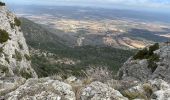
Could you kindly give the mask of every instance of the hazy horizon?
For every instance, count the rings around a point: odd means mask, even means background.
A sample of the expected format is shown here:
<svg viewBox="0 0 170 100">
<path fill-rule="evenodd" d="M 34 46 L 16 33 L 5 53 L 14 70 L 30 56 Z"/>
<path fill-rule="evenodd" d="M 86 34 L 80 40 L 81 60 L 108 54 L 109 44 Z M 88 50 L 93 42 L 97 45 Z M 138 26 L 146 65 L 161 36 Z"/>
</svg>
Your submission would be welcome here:
<svg viewBox="0 0 170 100">
<path fill-rule="evenodd" d="M 7 5 L 40 5 L 57 6 L 76 6 L 91 7 L 95 7 L 110 8 L 127 9 L 136 10 L 151 11 L 162 12 L 166 12 L 170 13 L 170 11 L 166 9 L 170 9 L 170 1 L 168 0 L 104 0 L 106 1 L 100 0 L 92 0 L 94 1 L 88 0 L 56 0 L 35 0 L 37 1 L 29 0 L 1 0 L 7 3 Z"/>
</svg>

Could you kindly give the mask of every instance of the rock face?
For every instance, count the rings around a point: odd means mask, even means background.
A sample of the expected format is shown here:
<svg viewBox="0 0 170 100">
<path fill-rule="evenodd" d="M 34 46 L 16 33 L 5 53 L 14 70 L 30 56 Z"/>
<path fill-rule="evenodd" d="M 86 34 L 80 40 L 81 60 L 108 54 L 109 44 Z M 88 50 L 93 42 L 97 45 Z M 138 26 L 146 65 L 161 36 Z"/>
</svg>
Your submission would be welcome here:
<svg viewBox="0 0 170 100">
<path fill-rule="evenodd" d="M 19 76 L 27 78 L 32 77 L 37 77 L 36 73 L 34 71 L 31 67 L 29 59 L 29 51 L 26 43 L 22 33 L 19 26 L 20 26 L 20 22 L 16 17 L 16 16 L 9 11 L 7 9 L 5 6 L 0 6 L 0 77 L 13 76 Z"/>
<path fill-rule="evenodd" d="M 168 44 L 160 44 L 160 48 L 158 50 L 154 51 L 154 54 L 157 54 L 159 57 L 159 61 L 155 62 L 156 66 L 157 67 L 153 70 L 151 70 L 148 66 L 149 64 L 147 59 L 139 60 L 135 60 L 132 58 L 131 57 L 128 61 L 124 63 L 123 67 L 119 70 L 118 74 L 118 78 L 120 79 L 127 80 L 132 80 L 145 81 L 151 79 L 155 79 L 159 78 L 164 80 L 170 82 L 170 45 Z"/>
<path fill-rule="evenodd" d="M 153 80 L 150 80 L 146 82 L 142 83 L 139 84 L 135 86 L 130 88 L 130 89 L 124 91 L 126 92 L 123 94 L 131 99 L 133 99 L 138 100 L 136 99 L 143 100 L 169 100 L 170 98 L 170 85 L 166 82 L 161 79 L 157 79 Z"/>
<path fill-rule="evenodd" d="M 87 86 L 81 91 L 81 95 L 80 99 L 83 100 L 128 100 L 127 98 L 122 95 L 119 91 L 115 90 L 107 85 L 100 82 L 99 82 L 95 81 L 97 82 L 92 82 L 91 84 Z"/>
<path fill-rule="evenodd" d="M 128 98 L 124 97 L 120 92 L 110 87 L 106 84 L 96 81 L 91 83 L 84 86 L 83 85 L 80 87 L 75 87 L 77 83 L 65 83 L 61 81 L 55 80 L 49 77 L 45 78 L 36 79 L 34 78 L 26 80 L 22 78 L 14 78 L 18 80 L 15 80 L 15 82 L 5 82 L 5 85 L 9 84 L 9 87 L 4 88 L 3 97 L 1 94 L 0 99 L 7 100 L 128 100 Z M 66 80 L 67 81 L 73 78 L 74 77 L 71 77 Z"/>
<path fill-rule="evenodd" d="M 170 84 L 169 84 L 166 82 L 160 79 L 158 80 L 150 80 L 150 84 L 151 84 L 153 88 L 152 91 L 153 89 L 152 99 L 155 100 L 169 100 L 170 98 Z"/>
<path fill-rule="evenodd" d="M 75 95 L 75 93 L 73 91 L 71 86 L 63 82 L 61 82 L 57 80 L 53 80 L 49 78 L 44 78 L 40 79 L 28 79 L 24 85 L 22 85 L 14 91 L 4 96 L 5 100 L 76 100 Z"/>
<path fill-rule="evenodd" d="M 21 77 L 8 77 L 4 78 L 0 78 L 0 100 L 4 98 L 2 97 L 8 93 L 12 92 L 13 91 L 23 84 L 25 83 L 26 79 L 25 79 Z"/>
</svg>

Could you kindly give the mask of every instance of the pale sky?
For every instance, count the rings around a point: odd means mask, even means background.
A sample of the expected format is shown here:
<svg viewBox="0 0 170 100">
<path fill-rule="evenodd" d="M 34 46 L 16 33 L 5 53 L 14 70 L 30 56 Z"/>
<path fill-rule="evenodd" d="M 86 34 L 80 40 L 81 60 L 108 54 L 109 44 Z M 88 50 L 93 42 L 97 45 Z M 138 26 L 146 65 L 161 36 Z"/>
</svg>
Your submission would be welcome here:
<svg viewBox="0 0 170 100">
<path fill-rule="evenodd" d="M 23 4 L 30 5 L 28 4 L 43 5 L 70 5 L 85 6 L 102 7 L 117 7 L 137 9 L 145 9 L 152 10 L 169 11 L 170 9 L 170 0 L 1 0 L 4 1 L 7 3 L 14 4 Z"/>
</svg>

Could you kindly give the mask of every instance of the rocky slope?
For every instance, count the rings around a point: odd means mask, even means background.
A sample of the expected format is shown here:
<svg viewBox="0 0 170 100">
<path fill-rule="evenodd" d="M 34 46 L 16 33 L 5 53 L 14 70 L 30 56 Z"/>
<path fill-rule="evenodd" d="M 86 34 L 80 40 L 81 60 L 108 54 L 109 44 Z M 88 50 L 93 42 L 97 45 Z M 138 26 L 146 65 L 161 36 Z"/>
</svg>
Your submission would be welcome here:
<svg viewBox="0 0 170 100">
<path fill-rule="evenodd" d="M 154 79 L 159 78 L 167 81 L 170 82 L 170 50 L 170 44 L 168 43 L 161 43 L 163 44 L 159 44 L 159 48 L 158 49 L 153 51 L 153 53 L 149 59 L 149 57 L 145 58 L 145 57 L 141 59 L 134 59 L 132 56 L 126 63 L 125 61 L 124 65 L 119 71 L 118 75 L 120 79 L 127 80 L 135 80 L 144 81 L 150 79 Z M 156 60 L 153 59 L 157 58 L 156 59 Z"/>
<path fill-rule="evenodd" d="M 110 80 L 104 83 L 97 81 L 89 81 L 88 79 L 80 80 L 74 77 L 71 77 L 65 80 L 58 79 L 60 78 L 58 77 L 48 77 L 46 78 L 36 79 L 34 78 L 26 80 L 22 78 L 14 78 L 18 80 L 15 80 L 12 84 L 12 81 L 7 80 L 1 81 L 1 87 L 7 87 L 5 88 L 0 88 L 1 92 L 0 99 L 5 100 L 169 100 L 170 98 L 170 84 L 160 79 L 150 80 L 149 80 L 145 82 L 120 81 L 116 80 Z"/>
<path fill-rule="evenodd" d="M 5 6 L 0 6 L 0 57 L 0 77 L 11 76 L 21 76 L 26 78 L 31 77 L 37 77 L 36 73 L 34 71 L 31 67 L 29 59 L 29 51 L 27 45 L 23 36 L 23 34 L 20 30 L 20 22 L 14 14 L 13 15 L 10 11 L 9 12 Z"/>
</svg>

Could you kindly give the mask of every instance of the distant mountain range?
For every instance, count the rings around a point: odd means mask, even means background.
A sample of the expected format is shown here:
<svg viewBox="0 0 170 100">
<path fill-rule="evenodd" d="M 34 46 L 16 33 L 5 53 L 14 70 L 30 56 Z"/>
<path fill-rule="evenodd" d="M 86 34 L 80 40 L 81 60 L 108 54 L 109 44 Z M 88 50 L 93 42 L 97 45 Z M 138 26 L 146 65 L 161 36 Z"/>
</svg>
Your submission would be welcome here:
<svg viewBox="0 0 170 100">
<path fill-rule="evenodd" d="M 148 12 L 133 10 L 115 9 L 96 8 L 89 7 L 85 7 L 67 6 L 50 6 L 26 5 L 16 5 L 12 4 L 14 5 L 9 5 L 10 8 L 17 14 L 30 14 L 34 15 L 51 14 L 56 16 L 57 17 L 62 16 L 62 15 L 66 17 L 80 19 L 89 17 L 88 18 L 100 19 L 101 18 L 110 19 L 110 18 L 114 19 L 116 18 L 121 19 L 125 18 L 130 19 L 134 19 L 144 21 L 154 22 L 158 22 L 169 23 L 170 21 L 170 14 L 168 13 L 149 12 Z M 80 13 L 75 13 L 78 12 Z"/>
</svg>

